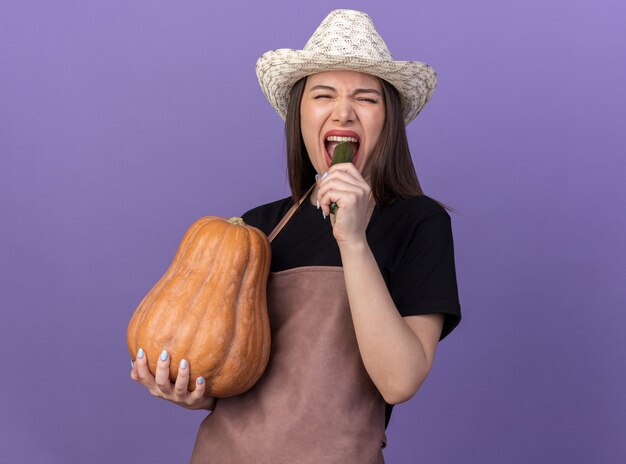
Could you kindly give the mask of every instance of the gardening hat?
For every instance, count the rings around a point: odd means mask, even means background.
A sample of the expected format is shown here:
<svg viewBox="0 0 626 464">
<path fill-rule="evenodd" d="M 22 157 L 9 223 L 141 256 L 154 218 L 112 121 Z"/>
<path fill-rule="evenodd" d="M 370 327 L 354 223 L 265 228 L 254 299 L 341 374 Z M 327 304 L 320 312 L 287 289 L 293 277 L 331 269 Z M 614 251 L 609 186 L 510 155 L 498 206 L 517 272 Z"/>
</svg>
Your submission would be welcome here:
<svg viewBox="0 0 626 464">
<path fill-rule="evenodd" d="M 436 87 L 436 72 L 427 64 L 417 61 L 394 61 L 384 41 L 375 28 L 371 18 L 363 12 L 343 9 L 332 11 L 321 23 L 302 50 L 286 49 L 279 49 L 266 52 L 256 62 L 256 72 L 261 87 L 269 102 L 282 119 L 286 118 L 291 88 L 297 81 L 306 76 L 332 70 L 347 70 L 356 71 L 376 76 L 387 81 L 394 86 L 400 95 L 405 125 L 409 124 L 419 113 L 429 100 Z"/>
</svg>

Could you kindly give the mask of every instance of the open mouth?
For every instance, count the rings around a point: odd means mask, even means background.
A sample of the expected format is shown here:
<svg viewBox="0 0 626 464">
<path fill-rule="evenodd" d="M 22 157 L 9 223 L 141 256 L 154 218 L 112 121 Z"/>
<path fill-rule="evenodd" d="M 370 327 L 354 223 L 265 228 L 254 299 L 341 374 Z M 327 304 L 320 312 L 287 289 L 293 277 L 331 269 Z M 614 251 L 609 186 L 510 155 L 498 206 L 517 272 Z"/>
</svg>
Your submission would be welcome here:
<svg viewBox="0 0 626 464">
<path fill-rule="evenodd" d="M 356 164 L 360 142 L 356 137 L 348 136 L 344 136 L 330 135 L 332 136 L 327 136 L 324 143 L 327 157 L 327 162 L 329 166 L 331 165 L 333 153 L 336 146 L 344 142 L 348 142 L 352 145 L 353 149 L 354 157 L 353 164 Z"/>
</svg>

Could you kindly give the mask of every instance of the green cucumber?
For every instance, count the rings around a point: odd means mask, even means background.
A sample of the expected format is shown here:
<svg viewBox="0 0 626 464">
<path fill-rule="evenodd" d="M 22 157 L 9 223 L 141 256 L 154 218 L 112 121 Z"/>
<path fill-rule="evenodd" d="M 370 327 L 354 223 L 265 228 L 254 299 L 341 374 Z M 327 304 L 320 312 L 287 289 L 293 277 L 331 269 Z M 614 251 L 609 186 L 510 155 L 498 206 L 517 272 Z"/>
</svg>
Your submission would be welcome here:
<svg viewBox="0 0 626 464">
<path fill-rule="evenodd" d="M 343 163 L 352 163 L 354 158 L 351 142 L 340 142 L 335 148 L 332 159 L 331 166 L 336 164 Z"/>
<path fill-rule="evenodd" d="M 341 163 L 353 163 L 354 155 L 351 143 L 347 142 L 341 142 L 335 147 L 331 163 L 331 166 Z M 330 206 L 330 212 L 334 215 L 336 215 L 338 208 L 337 204 L 333 201 Z"/>
</svg>

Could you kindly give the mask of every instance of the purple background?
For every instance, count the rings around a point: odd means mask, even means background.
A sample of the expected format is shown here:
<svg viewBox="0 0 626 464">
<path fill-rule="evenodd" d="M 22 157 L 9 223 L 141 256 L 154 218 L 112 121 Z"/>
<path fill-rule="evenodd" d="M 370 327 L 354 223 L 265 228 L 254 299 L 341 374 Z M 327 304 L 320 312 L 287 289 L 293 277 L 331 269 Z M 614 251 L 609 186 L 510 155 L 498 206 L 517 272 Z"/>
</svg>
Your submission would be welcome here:
<svg viewBox="0 0 626 464">
<path fill-rule="evenodd" d="M 458 209 L 452 214 L 459 288 L 464 319 L 458 329 L 439 345 L 435 367 L 416 397 L 394 410 L 385 458 L 391 463 L 619 463 L 626 459 L 626 386 L 624 328 L 626 321 L 626 197 L 622 190 L 626 173 L 626 6 L 622 0 L 442 1 L 297 2 L 19 1 L 0 2 L 0 286 L 2 371 L 0 385 L 0 450 L 3 462 L 34 463 L 187 462 L 202 415 L 153 398 L 129 378 L 130 365 L 125 340 L 127 322 L 139 301 L 165 271 L 187 227 L 202 215 L 237 216 L 252 207 L 287 195 L 282 122 L 268 105 L 256 81 L 254 65 L 258 55 L 273 48 L 301 48 L 325 15 L 338 6 L 368 11 L 396 59 L 417 59 L 431 64 L 439 73 L 439 86 L 431 102 L 408 129 L 417 170 L 426 193 Z"/>
</svg>

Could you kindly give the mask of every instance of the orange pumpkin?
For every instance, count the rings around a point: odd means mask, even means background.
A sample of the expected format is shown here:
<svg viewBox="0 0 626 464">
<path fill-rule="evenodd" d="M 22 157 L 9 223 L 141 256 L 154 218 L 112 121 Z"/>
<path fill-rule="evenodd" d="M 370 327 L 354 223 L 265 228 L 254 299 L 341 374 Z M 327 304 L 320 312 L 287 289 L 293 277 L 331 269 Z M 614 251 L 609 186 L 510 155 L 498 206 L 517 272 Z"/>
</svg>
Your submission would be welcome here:
<svg viewBox="0 0 626 464">
<path fill-rule="evenodd" d="M 187 359 L 190 370 L 189 390 L 194 390 L 196 378 L 202 375 L 206 382 L 205 396 L 226 397 L 242 393 L 252 387 L 266 369 L 270 350 L 270 329 L 267 308 L 266 288 L 270 265 L 271 249 L 268 239 L 259 229 L 246 225 L 241 218 L 204 217 L 195 222 L 186 233 L 168 270 L 142 300 L 130 321 L 127 334 L 129 351 L 133 360 L 141 347 L 146 354 L 150 371 L 154 374 L 160 353 L 165 349 L 170 355 L 170 381 L 176 381 L 180 360 Z"/>
</svg>

